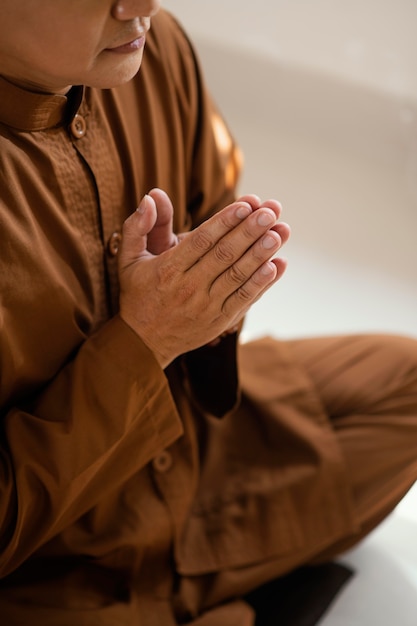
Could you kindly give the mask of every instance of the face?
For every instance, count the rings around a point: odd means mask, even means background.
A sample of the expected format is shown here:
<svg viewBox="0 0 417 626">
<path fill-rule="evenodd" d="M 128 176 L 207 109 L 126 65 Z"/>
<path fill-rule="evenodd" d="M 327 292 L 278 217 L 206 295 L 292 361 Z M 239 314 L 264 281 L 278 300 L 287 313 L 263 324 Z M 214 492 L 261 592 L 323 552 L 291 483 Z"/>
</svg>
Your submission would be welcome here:
<svg viewBox="0 0 417 626">
<path fill-rule="evenodd" d="M 65 93 L 73 85 L 85 85 L 102 88 L 109 88 L 130 80 L 137 72 L 141 64 L 146 33 L 150 26 L 150 18 L 159 10 L 159 0 L 0 0 L 0 73 L 11 81 L 37 91 L 53 93 Z"/>
</svg>

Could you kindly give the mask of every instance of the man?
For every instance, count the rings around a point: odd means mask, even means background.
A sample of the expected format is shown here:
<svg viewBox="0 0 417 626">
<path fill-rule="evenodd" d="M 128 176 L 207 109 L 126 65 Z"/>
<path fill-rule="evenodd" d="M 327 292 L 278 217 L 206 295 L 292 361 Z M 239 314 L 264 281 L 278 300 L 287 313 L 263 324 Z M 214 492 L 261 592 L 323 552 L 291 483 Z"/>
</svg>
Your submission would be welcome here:
<svg viewBox="0 0 417 626">
<path fill-rule="evenodd" d="M 20 0 L 3 0 L 0 12 L 0 175 L 1 255 L 0 398 L 2 414 L 0 528 L 0 606 L 3 624 L 53 625 L 254 624 L 254 614 L 243 596 L 260 585 L 303 564 L 326 560 L 363 538 L 395 505 L 417 478 L 417 353 L 415 340 L 398 337 L 347 337 L 280 342 L 266 339 L 238 347 L 237 333 L 246 310 L 284 273 L 285 261 L 274 256 L 290 235 L 278 202 L 249 195 L 234 201 L 240 154 L 206 92 L 193 49 L 179 25 L 152 0 Z"/>
</svg>

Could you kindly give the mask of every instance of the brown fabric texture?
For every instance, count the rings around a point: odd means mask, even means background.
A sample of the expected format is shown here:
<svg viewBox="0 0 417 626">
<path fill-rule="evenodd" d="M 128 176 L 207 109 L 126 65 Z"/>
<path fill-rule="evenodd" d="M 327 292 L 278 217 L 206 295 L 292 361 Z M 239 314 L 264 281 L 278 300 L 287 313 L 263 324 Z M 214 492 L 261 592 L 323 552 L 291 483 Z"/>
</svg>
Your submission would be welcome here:
<svg viewBox="0 0 417 626">
<path fill-rule="evenodd" d="M 220 117 L 206 91 L 195 55 L 183 31 L 163 10 L 154 20 L 139 76 L 123 87 L 102 91 L 76 87 L 64 98 L 31 94 L 0 78 L 0 405 L 1 409 L 0 488 L 0 616 L 6 626 L 173 626 L 180 623 L 223 626 L 254 624 L 254 611 L 240 598 L 261 584 L 308 562 L 333 557 L 339 550 L 356 541 L 386 514 L 417 478 L 417 350 L 415 341 L 403 338 L 355 337 L 284 342 L 269 338 L 240 346 L 235 335 L 213 348 L 181 357 L 164 372 L 136 334 L 118 316 L 117 254 L 109 243 L 146 192 L 156 185 L 166 190 L 174 202 L 176 232 L 190 229 L 234 199 L 240 155 L 233 141 L 219 143 L 215 133 Z M 86 133 L 80 138 L 70 132 L 75 113 L 85 119 Z"/>
</svg>

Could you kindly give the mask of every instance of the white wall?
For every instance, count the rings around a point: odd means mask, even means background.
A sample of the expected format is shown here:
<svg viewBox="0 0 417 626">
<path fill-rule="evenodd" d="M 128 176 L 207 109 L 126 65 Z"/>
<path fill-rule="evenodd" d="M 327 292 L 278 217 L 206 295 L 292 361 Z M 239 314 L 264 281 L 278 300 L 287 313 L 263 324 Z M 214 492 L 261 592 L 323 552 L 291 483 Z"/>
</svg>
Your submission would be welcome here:
<svg viewBox="0 0 417 626">
<path fill-rule="evenodd" d="M 377 88 L 392 91 L 404 97 L 417 97 L 417 0 L 257 0 L 253 3 L 242 0 L 161 0 L 164 6 L 179 16 L 191 33 L 201 38 L 209 38 L 265 53 L 285 63 L 292 63 L 335 74 L 351 80 L 364 82 Z"/>
<path fill-rule="evenodd" d="M 290 263 L 285 277 L 252 308 L 245 327 L 249 336 L 271 333 L 281 336 L 364 331 L 396 332 L 417 335 L 417 27 L 417 0 L 259 0 L 251 5 L 241 0 L 165 0 L 164 4 L 178 16 L 192 36 L 199 50 L 209 85 L 245 155 L 245 166 L 240 191 L 257 193 L 262 197 L 277 197 L 284 205 L 284 217 L 294 232 L 284 252 Z"/>
</svg>

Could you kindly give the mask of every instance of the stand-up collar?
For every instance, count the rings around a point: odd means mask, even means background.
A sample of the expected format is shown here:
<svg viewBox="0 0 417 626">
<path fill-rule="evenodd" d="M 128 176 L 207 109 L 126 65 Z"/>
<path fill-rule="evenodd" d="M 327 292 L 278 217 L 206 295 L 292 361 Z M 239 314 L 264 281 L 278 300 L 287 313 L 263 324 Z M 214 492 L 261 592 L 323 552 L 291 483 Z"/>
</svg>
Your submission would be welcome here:
<svg viewBox="0 0 417 626">
<path fill-rule="evenodd" d="M 43 94 L 29 91 L 14 84 L 0 76 L 0 122 L 19 130 L 28 131 L 37 131 L 67 124 L 75 114 L 81 103 L 83 96 L 83 87 L 73 87 L 68 95 Z"/>
</svg>

